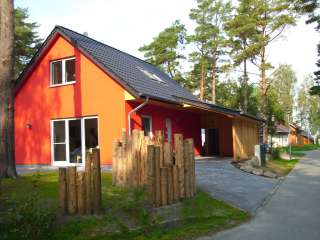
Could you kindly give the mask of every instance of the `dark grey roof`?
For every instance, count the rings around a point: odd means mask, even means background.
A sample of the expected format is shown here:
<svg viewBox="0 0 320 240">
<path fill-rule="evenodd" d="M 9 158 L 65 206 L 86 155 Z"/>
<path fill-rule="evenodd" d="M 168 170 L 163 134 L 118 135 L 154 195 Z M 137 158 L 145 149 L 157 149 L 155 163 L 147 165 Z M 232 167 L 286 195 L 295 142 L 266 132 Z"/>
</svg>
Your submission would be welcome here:
<svg viewBox="0 0 320 240">
<path fill-rule="evenodd" d="M 113 72 L 119 79 L 123 81 L 140 95 L 153 96 L 161 98 L 164 100 L 172 101 L 176 101 L 176 97 L 181 97 L 196 101 L 196 97 L 182 87 L 176 82 L 158 68 L 142 60 L 116 49 L 83 35 L 57 25 L 58 29 L 73 41 L 75 45 L 86 52 L 106 69 Z M 147 74 L 157 76 L 154 78 L 150 78 Z M 156 80 L 159 78 L 160 81 Z"/>
<path fill-rule="evenodd" d="M 109 74 L 135 96 L 148 97 L 159 100 L 176 103 L 191 102 L 195 105 L 205 106 L 207 108 L 228 114 L 245 116 L 259 121 L 263 121 L 263 119 L 253 116 L 240 113 L 240 111 L 223 107 L 213 104 L 206 103 L 198 100 L 194 95 L 189 92 L 172 79 L 165 73 L 158 68 L 140 59 L 119 50 L 97 41 L 91 38 L 61 26 L 56 26 L 20 76 L 19 77 L 17 83 L 17 90 L 21 85 L 25 76 L 36 61 L 42 50 L 42 49 L 47 47 L 48 43 L 52 37 L 57 32 L 66 38 L 92 60 Z"/>
</svg>

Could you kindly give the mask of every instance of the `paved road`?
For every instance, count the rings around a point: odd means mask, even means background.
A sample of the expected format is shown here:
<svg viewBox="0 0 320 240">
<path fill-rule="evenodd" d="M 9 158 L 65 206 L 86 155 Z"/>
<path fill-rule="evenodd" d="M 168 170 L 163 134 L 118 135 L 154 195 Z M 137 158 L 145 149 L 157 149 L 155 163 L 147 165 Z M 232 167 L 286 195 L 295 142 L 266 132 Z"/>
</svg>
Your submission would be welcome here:
<svg viewBox="0 0 320 240">
<path fill-rule="evenodd" d="M 307 153 L 306 157 L 296 165 L 294 169 L 282 183 L 279 188 L 264 208 L 260 210 L 252 221 L 227 231 L 219 233 L 216 236 L 200 238 L 202 240 L 208 240 L 212 239 L 219 240 L 304 240 L 320 240 L 320 151 L 313 151 Z"/>
<path fill-rule="evenodd" d="M 218 160 L 205 160 L 197 161 L 196 168 L 196 173 L 197 185 L 202 189 L 209 193 L 214 197 L 230 204 L 254 214 L 259 206 L 263 203 L 265 199 L 279 182 L 278 180 L 256 176 L 242 171 L 230 164 L 231 159 L 222 159 Z"/>
</svg>

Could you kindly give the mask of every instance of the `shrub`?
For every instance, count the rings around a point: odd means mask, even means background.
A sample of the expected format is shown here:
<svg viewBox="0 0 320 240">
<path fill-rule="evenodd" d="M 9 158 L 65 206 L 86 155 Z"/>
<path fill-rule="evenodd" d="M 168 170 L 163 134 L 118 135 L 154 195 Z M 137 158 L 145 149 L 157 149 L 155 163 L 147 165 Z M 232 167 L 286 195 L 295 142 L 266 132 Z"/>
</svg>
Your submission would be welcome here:
<svg viewBox="0 0 320 240">
<path fill-rule="evenodd" d="M 271 150 L 272 155 L 272 159 L 276 159 L 280 158 L 280 154 L 281 150 L 278 148 L 272 148 L 272 152 Z"/>
</svg>

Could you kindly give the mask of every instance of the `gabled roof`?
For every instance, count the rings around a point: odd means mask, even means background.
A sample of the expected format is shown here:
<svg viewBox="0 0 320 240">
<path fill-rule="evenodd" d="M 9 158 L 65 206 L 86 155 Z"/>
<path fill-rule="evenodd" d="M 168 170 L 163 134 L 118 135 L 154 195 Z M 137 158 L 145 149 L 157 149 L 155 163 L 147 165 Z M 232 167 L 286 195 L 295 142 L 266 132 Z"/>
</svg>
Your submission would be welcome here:
<svg viewBox="0 0 320 240">
<path fill-rule="evenodd" d="M 301 130 L 299 134 L 300 135 L 306 138 L 310 138 L 310 140 L 313 140 L 313 137 L 310 135 L 312 134 L 310 134 L 304 130 Z"/>
<path fill-rule="evenodd" d="M 114 79 L 133 95 L 137 97 L 149 97 L 149 98 L 168 102 L 181 104 L 186 102 L 190 102 L 196 105 L 200 105 L 208 109 L 233 115 L 239 115 L 259 121 L 263 121 L 263 119 L 254 116 L 243 114 L 237 110 L 227 108 L 213 104 L 206 103 L 198 100 L 194 95 L 189 92 L 172 79 L 165 73 L 158 68 L 140 59 L 81 34 L 61 26 L 56 26 L 20 76 L 17 81 L 17 89 L 21 86 L 29 72 L 36 64 L 38 58 L 43 50 L 47 47 L 49 42 L 57 33 L 61 35 L 66 39 Z"/>
<path fill-rule="evenodd" d="M 276 127 L 276 132 L 279 133 L 289 133 L 290 131 L 289 127 L 286 126 L 282 124 L 278 124 Z"/>
</svg>

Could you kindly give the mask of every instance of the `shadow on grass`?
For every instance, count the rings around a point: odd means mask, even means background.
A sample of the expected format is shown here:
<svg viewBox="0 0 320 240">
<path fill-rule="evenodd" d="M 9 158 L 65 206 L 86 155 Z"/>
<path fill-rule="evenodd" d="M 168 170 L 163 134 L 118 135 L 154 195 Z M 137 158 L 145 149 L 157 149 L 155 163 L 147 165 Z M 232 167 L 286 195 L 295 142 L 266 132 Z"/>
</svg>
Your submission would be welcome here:
<svg viewBox="0 0 320 240">
<path fill-rule="evenodd" d="M 183 201 L 180 203 L 154 211 L 147 202 L 145 194 L 143 189 L 119 188 L 111 185 L 112 179 L 110 173 L 102 173 L 102 190 L 104 213 L 97 216 L 82 216 L 66 217 L 57 215 L 55 222 L 50 230 L 48 239 L 160 239 L 191 239 L 197 236 L 203 235 L 223 229 L 229 228 L 250 218 L 248 214 L 242 211 L 210 197 L 207 193 L 200 191 L 194 198 Z M 14 201 L 23 202 L 27 200 L 27 196 L 36 189 L 40 201 L 48 207 L 56 212 L 58 209 L 58 176 L 57 172 L 46 172 L 48 173 L 31 174 L 22 176 L 17 180 L 12 180 L 8 179 L 3 182 L 4 192 L 4 198 Z M 161 214 L 165 209 L 172 213 L 170 217 Z M 179 219 L 173 224 L 171 224 L 172 219 Z M 169 224 L 162 224 L 166 222 Z"/>
</svg>

